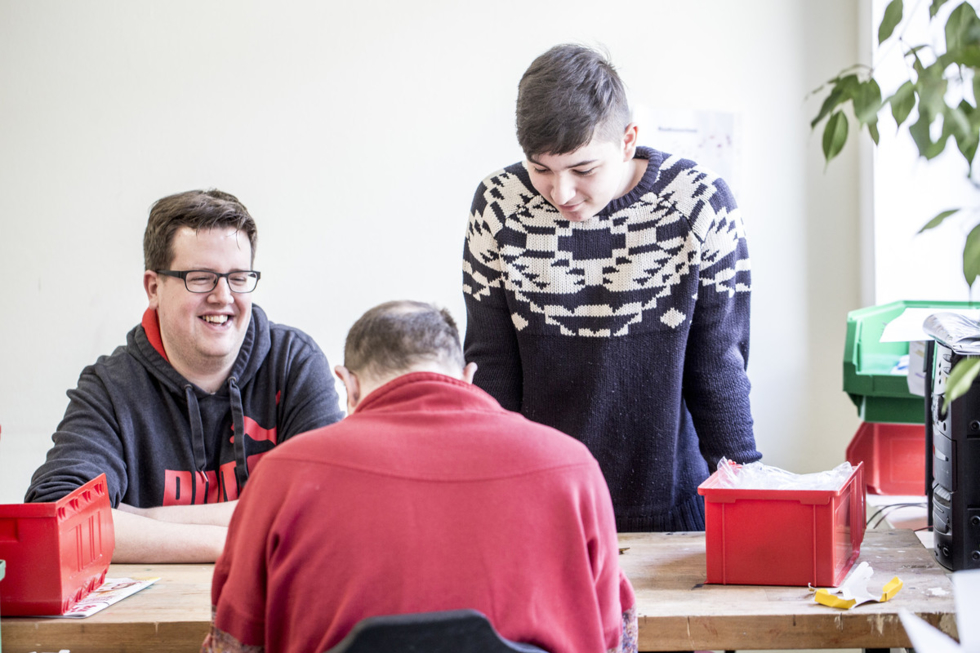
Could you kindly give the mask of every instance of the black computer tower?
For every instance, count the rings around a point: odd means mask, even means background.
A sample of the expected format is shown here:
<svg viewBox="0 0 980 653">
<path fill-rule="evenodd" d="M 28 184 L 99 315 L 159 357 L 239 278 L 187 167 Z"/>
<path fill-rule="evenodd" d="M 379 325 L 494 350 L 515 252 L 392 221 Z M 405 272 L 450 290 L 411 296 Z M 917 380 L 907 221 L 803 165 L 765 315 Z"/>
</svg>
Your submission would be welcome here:
<svg viewBox="0 0 980 653">
<path fill-rule="evenodd" d="M 964 356 L 936 341 L 931 403 L 932 425 L 932 474 L 931 497 L 935 555 L 938 562 L 949 570 L 980 569 L 980 376 L 976 379 L 966 394 L 953 401 L 946 413 L 942 411 L 950 371 Z"/>
</svg>

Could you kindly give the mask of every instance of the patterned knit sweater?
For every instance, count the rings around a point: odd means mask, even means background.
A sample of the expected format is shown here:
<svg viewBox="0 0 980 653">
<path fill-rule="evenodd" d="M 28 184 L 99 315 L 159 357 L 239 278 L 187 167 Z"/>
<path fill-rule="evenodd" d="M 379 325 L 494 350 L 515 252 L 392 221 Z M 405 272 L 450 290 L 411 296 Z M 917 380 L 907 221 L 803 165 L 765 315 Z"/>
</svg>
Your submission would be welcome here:
<svg viewBox="0 0 980 653">
<path fill-rule="evenodd" d="M 471 210 L 464 252 L 464 295 L 467 307 L 466 358 L 479 366 L 475 382 L 508 408 L 584 441 L 598 461 L 611 491 L 619 531 L 703 530 L 704 504 L 695 490 L 722 456 L 741 462 L 759 460 L 753 434 L 746 369 L 749 345 L 750 267 L 742 221 L 730 190 L 722 179 L 691 161 L 641 147 L 635 156 L 648 159 L 647 170 L 638 185 L 587 222 L 567 222 L 533 187 L 523 162 L 486 177 L 477 190 Z"/>
</svg>

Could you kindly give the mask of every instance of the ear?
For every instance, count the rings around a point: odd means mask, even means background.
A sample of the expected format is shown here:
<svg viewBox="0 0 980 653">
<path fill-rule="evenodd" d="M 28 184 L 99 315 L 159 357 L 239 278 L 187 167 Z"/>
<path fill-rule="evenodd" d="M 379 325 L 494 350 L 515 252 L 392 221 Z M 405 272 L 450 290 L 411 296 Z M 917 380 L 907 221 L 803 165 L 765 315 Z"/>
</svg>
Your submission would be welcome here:
<svg viewBox="0 0 980 653">
<path fill-rule="evenodd" d="M 361 392 L 360 383 L 356 375 L 348 369 L 342 365 L 337 365 L 334 369 L 335 374 L 342 382 L 346 389 L 347 395 L 348 413 L 353 413 L 360 401 L 361 397 Z"/>
<path fill-rule="evenodd" d="M 158 274 L 150 269 L 144 272 L 143 284 L 149 303 L 149 308 L 156 310 L 159 305 L 159 299 L 160 279 Z"/>
<path fill-rule="evenodd" d="M 477 364 L 474 362 L 470 362 L 464 367 L 463 372 L 463 380 L 467 383 L 472 384 L 475 374 L 477 370 Z"/>
<path fill-rule="evenodd" d="M 624 157 L 624 161 L 628 161 L 633 159 L 638 145 L 638 125 L 635 123 L 630 123 L 626 128 L 623 139 Z"/>
</svg>

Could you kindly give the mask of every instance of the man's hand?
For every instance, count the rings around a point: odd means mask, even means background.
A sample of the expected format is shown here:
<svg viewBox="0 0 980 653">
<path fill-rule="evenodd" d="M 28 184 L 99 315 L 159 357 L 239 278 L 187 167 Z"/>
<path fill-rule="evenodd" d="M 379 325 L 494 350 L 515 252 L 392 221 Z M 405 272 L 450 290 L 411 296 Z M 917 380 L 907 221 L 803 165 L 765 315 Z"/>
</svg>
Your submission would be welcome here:
<svg viewBox="0 0 980 653">
<path fill-rule="evenodd" d="M 143 509 L 120 503 L 118 509 L 112 509 L 115 535 L 115 546 L 112 563 L 186 563 L 215 562 L 222 551 L 227 533 L 227 525 L 238 501 L 224 503 L 190 506 L 171 506 Z"/>
</svg>

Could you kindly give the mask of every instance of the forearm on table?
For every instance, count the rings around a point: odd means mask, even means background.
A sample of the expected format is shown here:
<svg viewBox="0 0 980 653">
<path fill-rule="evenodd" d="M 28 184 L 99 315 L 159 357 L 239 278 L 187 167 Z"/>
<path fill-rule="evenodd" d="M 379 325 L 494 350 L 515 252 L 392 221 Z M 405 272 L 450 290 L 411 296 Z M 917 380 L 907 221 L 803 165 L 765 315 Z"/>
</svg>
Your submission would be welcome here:
<svg viewBox="0 0 980 653">
<path fill-rule="evenodd" d="M 138 508 L 121 503 L 118 510 L 157 521 L 182 524 L 209 525 L 227 527 L 238 502 L 237 500 L 210 504 L 163 506 L 149 508 Z"/>
<path fill-rule="evenodd" d="M 216 561 L 223 549 L 228 528 L 220 525 L 179 523 L 157 520 L 122 510 L 112 509 L 115 543 L 112 563 L 200 563 Z"/>
</svg>

